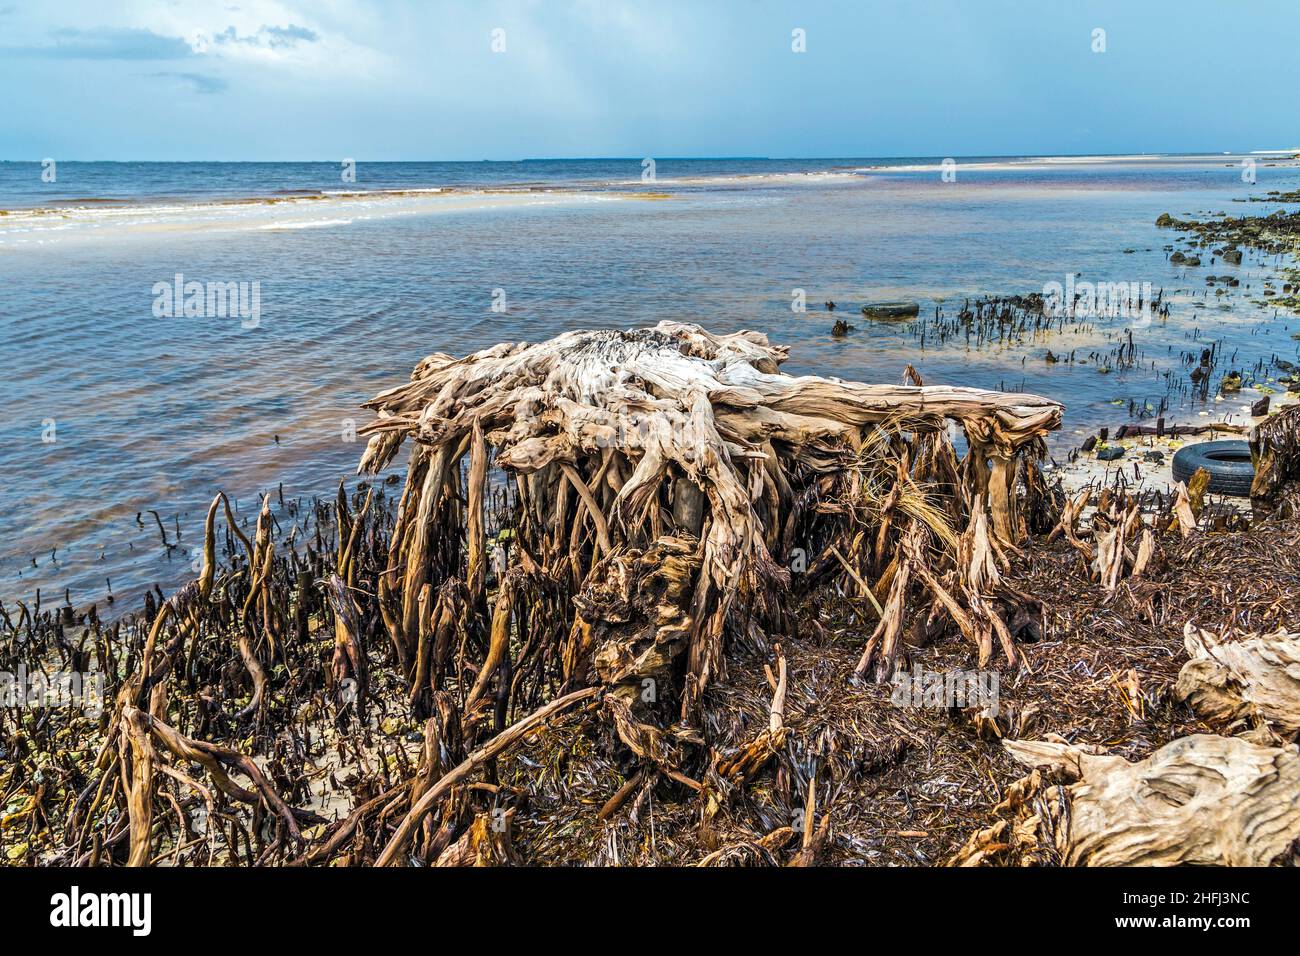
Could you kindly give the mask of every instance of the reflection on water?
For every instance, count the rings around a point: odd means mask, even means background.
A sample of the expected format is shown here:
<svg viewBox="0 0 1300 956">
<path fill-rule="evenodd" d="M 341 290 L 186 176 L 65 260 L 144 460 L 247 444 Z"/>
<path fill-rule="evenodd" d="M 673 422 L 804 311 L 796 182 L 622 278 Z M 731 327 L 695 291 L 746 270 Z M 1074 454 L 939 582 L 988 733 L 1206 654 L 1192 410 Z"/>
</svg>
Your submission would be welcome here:
<svg viewBox="0 0 1300 956">
<path fill-rule="evenodd" d="M 1154 227 L 1155 216 L 1245 210 L 1232 199 L 1298 186 L 1294 165 L 1259 166 L 1259 184 L 1247 187 L 1226 159 L 960 170 L 955 184 L 931 172 L 873 171 L 837 177 L 735 178 L 710 185 L 703 170 L 687 185 L 655 184 L 670 197 L 649 203 L 583 190 L 549 195 L 539 204 L 448 196 L 368 198 L 364 215 L 343 212 L 342 201 L 321 200 L 305 211 L 247 204 L 262 216 L 236 230 L 203 228 L 197 215 L 175 219 L 165 232 L 92 216 L 71 230 L 24 233 L 0 219 L 5 373 L 0 388 L 7 414 L 0 423 L 0 598 L 60 601 L 66 585 L 75 603 L 103 602 L 109 578 L 121 605 L 131 589 L 185 579 L 207 502 L 219 487 L 238 497 L 243 514 L 255 514 L 257 494 L 283 482 L 286 497 L 325 492 L 354 469 L 362 446 L 344 441 L 348 419 L 365 422 L 358 403 L 405 378 L 413 364 L 433 350 L 461 354 L 504 340 L 541 339 L 568 328 L 649 325 L 663 319 L 697 322 L 719 332 L 754 327 L 793 347 L 787 370 L 895 382 L 910 361 L 929 382 L 1036 391 L 1065 401 L 1069 410 L 1057 450 L 1077 442 L 1079 431 L 1125 420 L 1128 400 L 1159 403 L 1182 350 L 1221 340 L 1237 366 L 1296 353 L 1295 322 L 1249 303 L 1259 270 L 1238 269 L 1243 288 L 1225 312 L 1203 286 L 1206 271 L 1171 267 L 1163 247 L 1175 237 Z M 1139 367 L 1101 374 L 1095 365 L 1048 365 L 1044 350 L 1107 351 L 1125 331 L 1121 321 L 1021 345 L 969 349 L 963 339 L 918 351 L 919 337 L 904 324 L 870 323 L 855 313 L 865 300 L 917 299 L 925 317 L 941 302 L 949 313 L 968 296 L 1036 291 L 1075 272 L 1090 280 L 1150 282 L 1172 303 L 1169 320 L 1138 332 Z M 238 318 L 154 318 L 152 287 L 178 273 L 199 282 L 260 282 L 261 325 L 243 329 Z M 827 299 L 860 328 L 844 339 L 831 338 Z M 166 553 L 149 509 L 160 512 L 170 540 L 179 525 L 181 547 Z M 1194 416 L 1198 409 L 1178 395 L 1170 418 Z M 796 289 L 805 290 L 809 312 L 790 310 Z M 492 313 L 493 290 L 503 290 L 508 311 Z M 1247 212 L 1266 215 L 1274 206 L 1252 202 Z M 41 441 L 50 419 L 57 441 Z M 616 179 L 598 168 L 588 179 Z"/>
</svg>

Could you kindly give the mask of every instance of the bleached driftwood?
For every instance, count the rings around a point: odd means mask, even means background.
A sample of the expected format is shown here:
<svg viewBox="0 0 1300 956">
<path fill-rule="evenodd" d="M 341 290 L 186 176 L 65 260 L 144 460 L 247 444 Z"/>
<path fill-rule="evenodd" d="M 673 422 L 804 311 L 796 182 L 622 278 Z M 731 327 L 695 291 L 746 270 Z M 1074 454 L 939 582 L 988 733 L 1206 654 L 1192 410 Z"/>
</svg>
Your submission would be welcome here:
<svg viewBox="0 0 1300 956">
<path fill-rule="evenodd" d="M 1251 716 L 1257 717 L 1288 738 L 1300 731 L 1300 635 L 1280 630 L 1271 634 L 1231 634 L 1221 638 L 1190 623 L 1185 626 L 1185 646 L 1190 659 L 1181 669 L 1174 694 L 1206 719 L 1228 722 Z"/>
<path fill-rule="evenodd" d="M 360 470 L 374 472 L 390 462 L 405 438 L 415 439 L 394 540 L 392 570 L 380 585 L 393 640 L 415 661 L 429 630 L 420 595 L 463 573 L 476 593 L 485 563 L 482 486 L 486 460 L 515 478 L 524 510 L 513 540 L 516 554 L 551 580 L 564 565 L 575 596 L 622 566 L 607 560 L 629 548 L 643 555 L 658 542 L 677 553 L 681 533 L 701 542 L 693 586 L 679 590 L 686 614 L 664 646 L 686 648 L 690 697 L 698 695 L 722 667 L 722 629 L 738 596 L 755 621 L 780 622 L 790 552 L 811 520 L 835 508 L 826 499 L 871 493 L 882 518 L 869 551 L 877 564 L 889 562 L 887 540 L 915 515 L 892 513 L 944 492 L 920 487 L 931 479 L 963 494 L 948 513 L 988 510 L 992 532 L 1005 543 L 1021 536 L 1015 489 L 1016 455 L 1025 448 L 1042 451 L 1041 436 L 1060 423 L 1061 405 L 1036 396 L 957 387 L 870 385 L 778 372 L 788 350 L 751 331 L 716 336 L 696 326 L 664 321 L 650 330 L 569 332 L 542 343 L 501 344 L 459 360 L 437 353 L 417 364 L 410 381 L 367 403 L 377 414 Z M 561 654 L 568 687 L 592 678 L 592 668 L 636 677 L 643 668 L 609 665 L 642 656 L 648 648 L 593 646 L 590 615 L 557 623 L 573 634 Z M 959 470 L 945 433 L 951 421 L 964 428 L 970 450 Z M 967 630 L 990 650 L 992 627 Z M 458 462 L 471 458 L 467 487 Z M 901 435 L 934 436 L 908 445 Z M 875 455 L 865 478 L 862 458 Z M 604 605 L 595 600 L 589 607 L 598 617 Z"/>
<path fill-rule="evenodd" d="M 408 383 L 376 396 L 361 471 L 385 468 L 408 437 L 412 442 L 386 570 L 377 581 L 377 604 L 404 668 L 417 714 L 457 690 L 461 736 L 467 747 L 561 694 L 594 685 L 608 690 L 602 711 L 639 762 L 638 786 L 661 774 L 685 786 L 707 789 L 680 768 L 685 758 L 701 769 L 722 765 L 737 783 L 761 766 L 782 731 L 778 726 L 742 755 L 715 753 L 701 733 L 703 694 L 724 671 L 727 634 L 760 648 L 793 634 L 791 571 L 824 581 L 847 571 L 861 591 L 891 593 L 887 615 L 863 658 L 882 680 L 891 676 L 908 601 L 926 600 L 977 648 L 982 666 L 1000 643 L 1008 662 L 1016 659 L 1005 608 L 1034 602 L 1001 579 L 1002 550 L 1024 533 L 1017 500 L 1017 467 L 1045 450 L 1041 437 L 1060 423 L 1061 405 L 1036 396 L 945 386 L 869 385 L 779 372 L 788 352 L 754 331 L 716 336 L 694 325 L 664 322 L 649 330 L 569 332 L 542 343 L 501 344 L 459 360 L 438 353 L 419 362 Z M 964 429 L 969 453 L 959 463 L 947 432 L 954 423 Z M 490 536 L 504 553 L 487 560 Z M 719 805 L 711 792 L 705 820 Z"/>
<path fill-rule="evenodd" d="M 1300 835 L 1300 756 L 1294 746 L 1282 748 L 1255 745 L 1242 739 L 1208 735 L 1178 738 L 1139 762 L 1060 742 L 1007 740 L 1003 745 L 1020 763 L 1073 781 L 1037 803 L 1040 813 L 1029 824 L 1054 842 L 1065 864 L 1090 866 L 1173 865 L 1267 865 L 1287 857 Z"/>
</svg>

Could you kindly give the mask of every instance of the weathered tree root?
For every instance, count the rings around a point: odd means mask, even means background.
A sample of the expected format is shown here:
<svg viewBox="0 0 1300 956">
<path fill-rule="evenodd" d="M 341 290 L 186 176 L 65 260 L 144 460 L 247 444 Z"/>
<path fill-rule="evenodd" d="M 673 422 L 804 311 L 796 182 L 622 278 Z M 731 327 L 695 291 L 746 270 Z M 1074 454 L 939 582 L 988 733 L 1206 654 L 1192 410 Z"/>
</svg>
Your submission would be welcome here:
<svg viewBox="0 0 1300 956">
<path fill-rule="evenodd" d="M 1066 866 L 1236 865 L 1265 866 L 1291 854 L 1300 836 L 1300 805 L 1293 799 L 1300 786 L 1300 757 L 1293 748 L 1261 747 L 1241 739 L 1198 734 L 1172 741 L 1135 764 L 1097 748 L 1046 741 L 1003 741 L 1011 755 L 1037 772 L 1013 786 L 998 811 L 1010 810 L 1016 815 L 974 835 L 950 863 L 975 866 L 1015 849 L 1025 863 L 1052 847 Z"/>
<path fill-rule="evenodd" d="M 436 353 L 418 364 L 409 382 L 367 403 L 377 414 L 359 470 L 374 473 L 389 464 L 406 438 L 413 439 L 388 565 L 379 582 L 379 607 L 418 703 L 427 688 L 459 687 L 461 732 L 467 746 L 562 694 L 597 685 L 607 689 L 606 709 L 622 741 L 643 760 L 636 781 L 654 773 L 708 790 L 682 770 L 659 725 L 701 726 L 700 707 L 711 683 L 724 673 L 728 634 L 761 647 L 771 638 L 792 634 L 791 601 L 799 588 L 791 573 L 808 572 L 809 584 L 846 572 L 878 608 L 877 593 L 890 595 L 859 670 L 887 680 L 896 666 L 904 614 L 916 594 L 953 620 L 985 665 L 998 645 L 1010 663 L 1018 658 L 1002 607 L 1035 602 L 1004 584 L 998 566 L 1026 530 L 1016 494 L 1020 452 L 1042 454 L 1042 435 L 1060 424 L 1061 405 L 1035 396 L 946 387 L 865 385 L 777 371 L 788 351 L 753 331 L 719 336 L 692 325 L 664 322 L 652 329 L 567 333 L 545 343 L 498 345 L 460 360 Z M 738 782 L 756 772 L 782 730 L 776 727 L 746 754 L 705 756 L 701 763 Z M 486 498 L 504 483 L 514 483 L 518 504 L 509 526 L 490 527 Z M 947 436 L 952 422 L 963 428 L 970 452 L 960 463 Z M 461 654 L 447 653 L 457 627 Z"/>
<path fill-rule="evenodd" d="M 376 862 L 377 867 L 392 865 L 410 841 L 416 828 L 435 805 L 449 793 L 454 786 L 463 781 L 478 767 L 500 754 L 551 718 L 578 704 L 591 699 L 600 692 L 600 688 L 586 688 L 556 699 L 510 727 L 481 747 L 441 778 L 414 802 Z"/>
<path fill-rule="evenodd" d="M 790 576 L 783 566 L 797 545 L 847 530 L 816 526 L 820 500 L 872 501 L 875 507 L 874 548 L 845 545 L 863 570 L 879 572 L 892 560 L 888 543 L 917 521 L 917 507 L 931 508 L 924 518 L 936 530 L 975 502 L 974 514 L 990 513 L 993 537 L 1008 545 L 1022 536 L 1013 478 L 1016 454 L 1059 423 L 1061 406 L 1034 396 L 944 387 L 863 385 L 777 372 L 787 353 L 755 332 L 716 336 L 694 326 L 665 322 L 647 331 L 569 333 L 536 345 L 500 345 L 458 361 L 438 353 L 419 363 L 409 382 L 370 401 L 378 416 L 360 469 L 374 472 L 390 462 L 405 437 L 414 439 L 388 575 L 381 582 L 394 641 L 416 660 L 422 632 L 421 593 L 461 575 L 474 589 L 487 560 L 482 502 L 489 461 L 515 479 L 523 510 L 508 542 L 526 576 L 559 590 L 550 629 L 570 634 L 562 649 L 567 687 L 593 679 L 583 666 L 595 660 L 602 681 L 646 679 L 683 649 L 688 660 L 680 715 L 688 719 L 723 664 L 724 625 L 739 598 L 749 619 L 779 634 L 784 624 Z M 629 581 L 629 570 L 610 562 L 629 549 L 684 557 L 698 539 L 694 585 L 676 589 L 679 610 L 667 654 L 631 649 L 593 638 L 579 598 L 575 615 L 563 594 L 576 595 L 612 576 Z M 882 648 L 883 669 L 892 668 L 909 567 L 922 559 L 919 543 L 890 578 L 897 597 Z M 500 592 L 488 657 L 476 673 L 466 707 L 479 701 L 502 663 L 501 617 L 507 613 Z M 993 629 L 1013 661 L 1010 638 L 996 624 L 963 626 L 987 661 Z M 972 450 L 959 467 L 944 433 L 950 420 L 962 424 Z M 981 528 L 971 573 L 986 565 L 989 533 Z M 514 621 L 538 616 L 530 601 L 524 614 L 509 597 Z M 975 597 L 982 586 L 976 580 L 964 591 Z"/>
<path fill-rule="evenodd" d="M 1300 479 L 1300 407 L 1289 407 L 1263 421 L 1250 432 L 1249 441 L 1255 472 L 1250 492 L 1252 511 L 1257 520 L 1264 518 L 1278 509 L 1284 487 Z"/>
<path fill-rule="evenodd" d="M 1219 637 L 1188 622 L 1184 631 L 1185 646 L 1190 659 L 1180 672 L 1173 693 L 1205 718 L 1228 724 L 1250 717 L 1274 729 L 1285 738 L 1292 739 L 1300 732 L 1300 635 L 1281 631 L 1270 634 L 1231 634 Z"/>
</svg>

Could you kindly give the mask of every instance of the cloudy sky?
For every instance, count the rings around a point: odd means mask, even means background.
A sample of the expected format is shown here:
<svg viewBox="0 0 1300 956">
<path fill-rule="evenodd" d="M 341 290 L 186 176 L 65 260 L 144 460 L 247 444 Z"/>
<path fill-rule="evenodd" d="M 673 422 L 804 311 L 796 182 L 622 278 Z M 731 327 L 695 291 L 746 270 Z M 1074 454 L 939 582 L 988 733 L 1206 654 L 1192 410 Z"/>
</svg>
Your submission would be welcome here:
<svg viewBox="0 0 1300 956">
<path fill-rule="evenodd" d="M 1294 65 L 1300 38 L 1300 4 L 1293 0 L 1146 2 L 1090 0 L 845 0 L 424 0 L 240 0 L 236 2 L 64 0 L 58 3 L 0 2 L 0 158 L 262 160 L 359 158 L 366 160 L 645 156 L 928 156 L 1270 149 L 1300 145 Z M 804 30 L 806 53 L 791 50 L 795 29 Z M 1097 29 L 1104 30 L 1105 52 L 1095 52 Z"/>
</svg>

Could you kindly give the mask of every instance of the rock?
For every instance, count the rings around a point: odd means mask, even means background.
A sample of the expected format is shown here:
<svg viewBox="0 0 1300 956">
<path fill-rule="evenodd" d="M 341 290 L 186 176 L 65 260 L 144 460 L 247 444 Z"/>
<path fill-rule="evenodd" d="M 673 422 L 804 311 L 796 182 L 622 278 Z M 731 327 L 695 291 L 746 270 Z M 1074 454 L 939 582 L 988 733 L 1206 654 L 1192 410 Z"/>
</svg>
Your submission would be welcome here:
<svg viewBox="0 0 1300 956">
<path fill-rule="evenodd" d="M 834 302 L 829 300 L 825 302 L 825 307 L 827 311 L 833 311 L 836 307 Z"/>
<path fill-rule="evenodd" d="M 920 308 L 919 303 L 907 301 L 870 303 L 862 307 L 862 314 L 868 318 L 879 319 L 890 319 L 909 318 L 917 316 Z"/>
<path fill-rule="evenodd" d="M 1201 264 L 1201 260 L 1199 256 L 1188 256 L 1183 261 L 1186 266 L 1195 267 L 1199 267 Z"/>
<path fill-rule="evenodd" d="M 1094 435 L 1089 437 L 1082 443 L 1081 450 L 1086 453 L 1091 452 L 1097 443 L 1097 437 Z"/>
<path fill-rule="evenodd" d="M 1143 460 L 1152 463 L 1158 464 L 1163 462 L 1165 458 L 1164 452 L 1157 450 L 1149 450 L 1143 453 Z"/>
<path fill-rule="evenodd" d="M 1187 259 L 1184 253 L 1180 251 L 1175 251 L 1170 257 L 1169 261 L 1173 264 L 1181 264 Z"/>
<path fill-rule="evenodd" d="M 1098 452 L 1096 456 L 1098 461 L 1106 461 L 1106 462 L 1118 460 L 1124 457 L 1126 450 L 1121 446 L 1109 446 Z"/>
<path fill-rule="evenodd" d="M 1242 377 L 1240 372 L 1232 371 L 1225 375 L 1221 383 L 1221 391 L 1224 393 L 1234 393 L 1240 391 L 1242 384 Z"/>
<path fill-rule="evenodd" d="M 1174 221 L 1168 213 L 1162 213 L 1155 221 L 1156 227 L 1170 227 L 1173 225 Z"/>
<path fill-rule="evenodd" d="M 1268 414 L 1270 406 L 1270 397 L 1266 395 L 1251 406 L 1250 412 L 1253 417 L 1262 417 Z"/>
<path fill-rule="evenodd" d="M 831 332 L 832 336 L 838 337 L 842 337 L 846 336 L 848 332 L 856 328 L 839 318 L 834 324 Z"/>
<path fill-rule="evenodd" d="M 1242 254 L 1240 250 L 1236 249 L 1225 249 L 1222 257 L 1224 262 L 1229 264 L 1240 265 L 1242 261 Z"/>
</svg>

